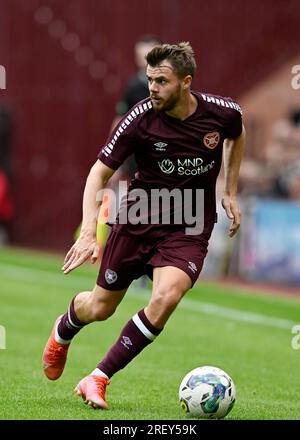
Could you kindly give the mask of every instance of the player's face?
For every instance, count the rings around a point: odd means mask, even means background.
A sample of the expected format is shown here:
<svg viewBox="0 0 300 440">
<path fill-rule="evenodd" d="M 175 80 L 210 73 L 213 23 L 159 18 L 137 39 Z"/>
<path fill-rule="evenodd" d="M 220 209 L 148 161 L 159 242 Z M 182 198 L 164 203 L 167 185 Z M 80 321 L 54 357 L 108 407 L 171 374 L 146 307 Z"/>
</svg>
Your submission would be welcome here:
<svg viewBox="0 0 300 440">
<path fill-rule="evenodd" d="M 153 108 L 157 110 L 170 111 L 176 107 L 181 100 L 183 88 L 183 83 L 177 75 L 171 65 L 168 61 L 163 61 L 160 66 L 152 67 L 148 65 L 146 71 L 151 99 Z"/>
</svg>

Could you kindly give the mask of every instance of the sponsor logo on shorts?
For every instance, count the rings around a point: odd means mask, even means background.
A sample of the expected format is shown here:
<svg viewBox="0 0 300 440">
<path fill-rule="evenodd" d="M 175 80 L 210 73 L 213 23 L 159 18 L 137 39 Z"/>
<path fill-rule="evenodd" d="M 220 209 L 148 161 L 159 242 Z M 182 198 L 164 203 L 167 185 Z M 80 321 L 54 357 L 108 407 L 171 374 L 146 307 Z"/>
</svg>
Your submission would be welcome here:
<svg viewBox="0 0 300 440">
<path fill-rule="evenodd" d="M 197 268 L 196 264 L 193 262 L 189 262 L 188 264 L 188 268 L 194 273 L 196 273 L 198 269 Z"/>
<path fill-rule="evenodd" d="M 220 136 L 219 132 L 215 131 L 206 134 L 203 139 L 203 142 L 206 147 L 210 149 L 214 149 L 218 145 L 220 140 Z"/>
<path fill-rule="evenodd" d="M 112 283 L 116 282 L 116 281 L 118 277 L 116 272 L 110 269 L 107 269 L 105 272 L 105 279 L 108 284 L 112 284 Z"/>
</svg>

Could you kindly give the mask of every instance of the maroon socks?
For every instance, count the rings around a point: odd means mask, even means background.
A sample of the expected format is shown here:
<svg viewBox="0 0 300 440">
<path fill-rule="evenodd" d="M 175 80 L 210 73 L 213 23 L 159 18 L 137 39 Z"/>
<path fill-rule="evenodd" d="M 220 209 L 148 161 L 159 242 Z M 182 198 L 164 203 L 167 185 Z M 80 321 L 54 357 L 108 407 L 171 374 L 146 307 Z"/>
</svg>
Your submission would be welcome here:
<svg viewBox="0 0 300 440">
<path fill-rule="evenodd" d="M 62 340 L 66 342 L 70 342 L 73 337 L 87 324 L 82 322 L 77 318 L 74 308 L 74 304 L 75 296 L 69 305 L 68 312 L 63 315 L 57 327 L 56 335 Z M 58 340 L 57 342 L 62 342 Z"/>
<path fill-rule="evenodd" d="M 104 359 L 98 364 L 97 368 L 107 375 L 109 378 L 118 371 L 122 369 L 150 343 L 159 335 L 162 330 L 154 327 L 147 318 L 143 309 L 130 319 L 123 329 L 118 339 L 109 351 Z"/>
<path fill-rule="evenodd" d="M 123 329 L 118 339 L 108 352 L 103 360 L 98 364 L 97 368 L 100 374 L 103 373 L 110 378 L 118 371 L 122 369 L 148 345 L 159 335 L 162 330 L 154 327 L 149 321 L 146 316 L 144 310 L 141 310 L 130 319 Z M 80 321 L 77 317 L 74 308 L 74 297 L 69 305 L 68 312 L 63 315 L 57 327 L 56 334 L 57 343 L 65 344 L 71 342 L 72 338 L 87 324 Z"/>
</svg>

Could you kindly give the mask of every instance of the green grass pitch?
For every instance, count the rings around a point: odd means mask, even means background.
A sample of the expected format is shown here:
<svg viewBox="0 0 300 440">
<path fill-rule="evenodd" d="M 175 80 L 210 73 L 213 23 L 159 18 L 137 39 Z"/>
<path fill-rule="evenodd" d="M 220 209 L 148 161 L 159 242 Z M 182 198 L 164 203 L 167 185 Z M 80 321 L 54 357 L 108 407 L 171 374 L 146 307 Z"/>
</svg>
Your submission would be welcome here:
<svg viewBox="0 0 300 440">
<path fill-rule="evenodd" d="M 184 375 L 193 368 L 203 365 L 212 365 L 220 367 L 230 374 L 236 384 L 237 394 L 236 404 L 227 419 L 243 420 L 280 419 L 300 419 L 300 387 L 299 383 L 300 351 L 292 348 L 292 326 L 300 322 L 300 301 L 295 298 L 241 292 L 238 288 L 223 287 L 216 283 L 201 281 L 189 292 L 170 319 L 161 335 L 123 370 L 113 377 L 107 393 L 107 399 L 111 409 L 107 412 L 93 410 L 82 403 L 72 390 L 78 381 L 95 367 L 118 336 L 121 329 L 131 316 L 147 304 L 150 290 L 140 288 L 138 282 L 133 285 L 113 317 L 103 323 L 94 323 L 82 330 L 72 344 L 64 374 L 58 381 L 52 382 L 45 379 L 41 365 L 42 352 L 56 317 L 65 311 L 70 300 L 76 292 L 92 289 L 98 271 L 86 265 L 65 277 L 60 270 L 62 258 L 23 250 L 0 249 L 0 325 L 6 329 L 6 348 L 0 349 L 0 420 L 70 419 L 141 420 L 188 420 L 178 404 L 178 387 Z"/>
</svg>

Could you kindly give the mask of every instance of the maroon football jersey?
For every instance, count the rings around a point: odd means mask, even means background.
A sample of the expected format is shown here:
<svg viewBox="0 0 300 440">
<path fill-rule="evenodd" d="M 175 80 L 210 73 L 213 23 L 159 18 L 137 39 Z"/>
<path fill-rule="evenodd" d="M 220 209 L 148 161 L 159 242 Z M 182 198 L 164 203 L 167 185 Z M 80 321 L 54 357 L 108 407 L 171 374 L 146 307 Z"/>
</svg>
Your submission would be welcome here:
<svg viewBox="0 0 300 440">
<path fill-rule="evenodd" d="M 194 198 L 198 196 L 197 189 L 202 189 L 204 193 L 204 227 L 203 234 L 209 238 L 216 218 L 216 211 L 215 188 L 222 161 L 222 150 L 224 138 L 234 139 L 242 133 L 242 116 L 240 107 L 230 98 L 225 98 L 205 93 L 192 92 L 198 102 L 197 110 L 183 121 L 170 116 L 163 111 L 153 110 L 150 98 L 145 99 L 139 103 L 128 112 L 109 138 L 106 144 L 101 150 L 98 157 L 104 164 L 115 170 L 120 166 L 129 155 L 134 154 L 138 170 L 130 185 L 128 194 L 134 190 L 141 189 L 150 194 L 153 189 L 166 189 L 170 191 L 177 189 L 183 191 L 189 189 L 194 191 Z M 144 222 L 137 224 L 122 224 L 117 220 L 114 228 L 130 234 L 144 234 L 153 230 L 157 225 Z M 137 201 L 127 199 L 121 204 L 128 209 Z M 184 218 L 181 225 L 186 225 Z M 195 198 L 192 203 L 197 203 Z"/>
</svg>

